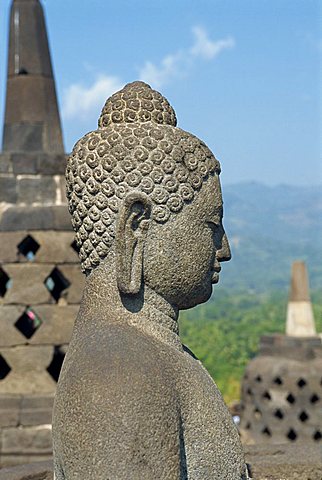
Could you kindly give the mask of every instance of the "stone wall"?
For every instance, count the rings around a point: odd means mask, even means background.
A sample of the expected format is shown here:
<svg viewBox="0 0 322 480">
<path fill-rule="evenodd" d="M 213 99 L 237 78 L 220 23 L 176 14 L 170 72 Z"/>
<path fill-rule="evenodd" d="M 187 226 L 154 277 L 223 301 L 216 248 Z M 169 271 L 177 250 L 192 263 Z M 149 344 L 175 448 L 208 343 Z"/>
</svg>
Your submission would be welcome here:
<svg viewBox="0 0 322 480">
<path fill-rule="evenodd" d="M 84 277 L 80 270 L 77 250 L 66 204 L 64 175 L 66 160 L 66 155 L 29 153 L 25 154 L 0 154 L 0 372 L 0 465 L 11 465 L 50 458 L 52 446 L 51 435 L 51 421 L 53 398 L 60 370 L 78 310 L 83 288 Z"/>
</svg>

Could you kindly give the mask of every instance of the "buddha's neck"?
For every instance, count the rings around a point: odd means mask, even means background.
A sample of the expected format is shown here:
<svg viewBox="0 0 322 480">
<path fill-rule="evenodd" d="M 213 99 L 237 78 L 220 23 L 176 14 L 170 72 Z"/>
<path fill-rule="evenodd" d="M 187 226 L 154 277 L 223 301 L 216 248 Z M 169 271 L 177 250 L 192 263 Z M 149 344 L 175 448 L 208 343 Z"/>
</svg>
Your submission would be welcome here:
<svg viewBox="0 0 322 480">
<path fill-rule="evenodd" d="M 115 274 L 99 269 L 95 269 L 86 281 L 79 317 L 77 323 L 76 328 L 89 334 L 96 330 L 99 331 L 107 325 L 113 323 L 126 323 L 137 328 L 146 334 L 152 336 L 156 339 L 182 350 L 182 345 L 180 340 L 177 320 L 178 316 L 178 310 L 157 293 L 146 286 L 142 290 L 138 295 L 121 296 L 117 284 Z"/>
</svg>

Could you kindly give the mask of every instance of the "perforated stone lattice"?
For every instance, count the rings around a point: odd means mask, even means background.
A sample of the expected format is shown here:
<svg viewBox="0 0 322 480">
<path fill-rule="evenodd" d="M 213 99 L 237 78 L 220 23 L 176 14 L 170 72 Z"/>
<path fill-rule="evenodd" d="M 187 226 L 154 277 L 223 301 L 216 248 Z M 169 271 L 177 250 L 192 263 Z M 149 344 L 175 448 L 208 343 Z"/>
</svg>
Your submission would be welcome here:
<svg viewBox="0 0 322 480">
<path fill-rule="evenodd" d="M 78 250 L 72 231 L 53 232 L 37 231 L 27 232 L 0 232 L 0 244 L 5 247 L 0 252 L 0 394 L 16 392 L 16 380 L 21 364 L 22 347 L 27 363 L 32 363 L 31 359 L 35 357 L 35 368 L 44 373 L 44 392 L 48 393 L 50 382 L 45 381 L 46 377 L 57 382 L 65 354 L 65 346 L 69 343 L 71 331 L 81 297 L 84 279 L 79 267 Z M 21 394 L 26 388 L 31 390 L 32 386 L 21 385 Z M 42 353 L 44 348 L 49 351 L 52 347 L 52 354 Z M 39 394 L 41 394 L 42 388 L 40 383 Z M 52 393 L 55 389 L 53 382 Z M 30 344 L 30 350 L 26 349 Z"/>
<path fill-rule="evenodd" d="M 10 289 L 10 278 L 5 271 L 1 267 L 0 269 L 0 297 L 4 297 L 5 296 L 8 289 L 9 287 Z"/>
<path fill-rule="evenodd" d="M 315 443 L 322 440 L 321 426 L 322 422 L 322 380 L 314 373 L 314 369 L 308 369 L 308 375 L 290 376 L 285 368 L 284 375 L 267 376 L 262 374 L 245 374 L 242 389 L 242 408 L 241 429 L 247 431 L 253 440 L 271 443 L 311 441 Z"/>
<path fill-rule="evenodd" d="M 57 266 L 51 272 L 44 282 L 46 287 L 55 301 L 58 302 L 62 295 L 65 290 L 67 290 L 70 285 L 70 282 L 63 274 Z"/>
<path fill-rule="evenodd" d="M 33 261 L 36 254 L 40 247 L 38 243 L 31 235 L 27 235 L 17 246 L 18 252 L 24 256 L 27 260 L 32 261 Z"/>
<path fill-rule="evenodd" d="M 41 319 L 39 317 L 29 306 L 19 318 L 15 324 L 15 327 L 28 339 L 30 339 L 35 333 L 41 325 L 43 323 Z"/>
</svg>

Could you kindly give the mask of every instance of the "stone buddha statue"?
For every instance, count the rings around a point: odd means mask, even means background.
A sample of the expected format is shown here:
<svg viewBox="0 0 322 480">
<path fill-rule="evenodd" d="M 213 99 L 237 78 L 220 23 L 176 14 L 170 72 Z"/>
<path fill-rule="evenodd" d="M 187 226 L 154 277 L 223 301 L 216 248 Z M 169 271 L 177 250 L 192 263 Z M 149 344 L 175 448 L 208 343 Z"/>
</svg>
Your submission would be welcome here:
<svg viewBox="0 0 322 480">
<path fill-rule="evenodd" d="M 179 311 L 207 301 L 212 294 L 212 285 L 218 282 L 222 262 L 230 259 L 230 250 L 222 223 L 223 209 L 219 177 L 220 164 L 204 143 L 194 136 L 176 127 L 176 114 L 166 99 L 143 82 L 133 82 L 108 99 L 103 109 L 97 130 L 86 135 L 76 144 L 67 164 L 67 194 L 83 272 L 86 276 L 86 284 L 81 305 L 59 381 L 55 400 L 53 430 L 55 473 L 56 480 L 187 480 L 239 480 L 247 477 L 239 435 L 217 387 L 200 362 L 180 341 L 177 320 Z"/>
</svg>

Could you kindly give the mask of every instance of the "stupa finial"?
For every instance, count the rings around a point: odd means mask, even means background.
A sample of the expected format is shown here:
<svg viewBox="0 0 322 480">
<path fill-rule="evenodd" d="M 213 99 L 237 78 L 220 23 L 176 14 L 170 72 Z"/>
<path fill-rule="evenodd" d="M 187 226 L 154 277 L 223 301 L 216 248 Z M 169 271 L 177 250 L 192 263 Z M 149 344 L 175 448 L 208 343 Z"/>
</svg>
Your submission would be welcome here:
<svg viewBox="0 0 322 480">
<path fill-rule="evenodd" d="M 287 335 L 299 337 L 310 337 L 316 335 L 316 331 L 312 307 L 310 299 L 308 276 L 305 262 L 301 261 L 295 261 L 292 266 L 291 281 L 291 286 L 287 311 L 286 332 Z"/>
</svg>

